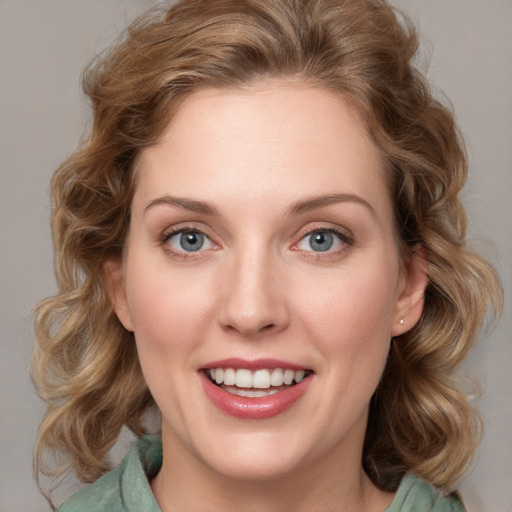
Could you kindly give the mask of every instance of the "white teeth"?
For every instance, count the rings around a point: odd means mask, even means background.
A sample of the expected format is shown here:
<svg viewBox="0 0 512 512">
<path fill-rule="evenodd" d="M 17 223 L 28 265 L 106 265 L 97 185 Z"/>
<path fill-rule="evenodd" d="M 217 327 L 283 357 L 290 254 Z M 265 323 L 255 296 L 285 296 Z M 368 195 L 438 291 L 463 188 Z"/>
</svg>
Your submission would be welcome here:
<svg viewBox="0 0 512 512">
<path fill-rule="evenodd" d="M 284 373 L 284 384 L 289 385 L 293 382 L 294 376 L 294 371 L 289 369 L 287 369 Z"/>
<path fill-rule="evenodd" d="M 255 389 L 239 388 L 235 386 L 230 386 L 225 388 L 225 390 L 232 394 L 240 396 L 249 397 L 262 397 L 271 395 L 276 393 L 280 390 L 276 389 L 269 389 L 265 390 L 261 389 Z"/>
<path fill-rule="evenodd" d="M 252 374 L 250 370 L 244 369 L 240 369 L 236 371 L 236 378 L 235 385 L 239 388 L 251 388 L 252 386 Z M 218 379 L 216 379 L 218 384 L 219 384 Z"/>
<path fill-rule="evenodd" d="M 248 389 L 268 390 L 272 387 L 289 386 L 294 382 L 299 383 L 305 378 L 306 370 L 298 370 L 296 371 L 289 369 L 284 370 L 280 368 L 272 369 L 260 369 L 253 372 L 247 369 L 217 368 L 213 368 L 208 370 L 211 379 L 219 385 Z M 265 396 L 270 393 L 266 391 L 262 394 L 258 395 L 253 392 L 249 395 L 240 395 L 242 396 Z"/>
<path fill-rule="evenodd" d="M 296 371 L 294 377 L 295 382 L 297 383 L 301 382 L 304 378 L 305 374 L 305 371 L 303 370 L 298 370 L 300 371 Z"/>
<path fill-rule="evenodd" d="M 269 370 L 257 370 L 252 377 L 252 387 L 255 388 L 266 389 L 270 387 L 270 374 Z"/>
<path fill-rule="evenodd" d="M 278 368 L 273 370 L 271 378 L 271 385 L 274 386 L 279 386 L 283 385 L 284 381 L 284 373 L 282 369 Z"/>
<path fill-rule="evenodd" d="M 236 373 L 233 369 L 229 368 L 224 370 L 224 383 L 225 385 L 234 386 L 236 382 Z"/>
</svg>

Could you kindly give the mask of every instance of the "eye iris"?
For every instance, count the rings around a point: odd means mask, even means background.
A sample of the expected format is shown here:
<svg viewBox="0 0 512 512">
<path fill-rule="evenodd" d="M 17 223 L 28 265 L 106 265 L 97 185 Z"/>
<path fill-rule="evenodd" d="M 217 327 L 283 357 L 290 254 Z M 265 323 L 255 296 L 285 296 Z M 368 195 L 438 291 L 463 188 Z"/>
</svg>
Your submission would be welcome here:
<svg viewBox="0 0 512 512">
<path fill-rule="evenodd" d="M 195 232 L 183 232 L 180 237 L 180 246 L 186 251 L 192 252 L 197 251 L 201 249 L 204 243 L 204 237 L 201 233 Z"/>
<path fill-rule="evenodd" d="M 311 235 L 310 244 L 312 249 L 316 251 L 320 251 L 320 252 L 329 250 L 332 246 L 334 241 L 332 233 L 327 232 L 316 232 Z"/>
</svg>

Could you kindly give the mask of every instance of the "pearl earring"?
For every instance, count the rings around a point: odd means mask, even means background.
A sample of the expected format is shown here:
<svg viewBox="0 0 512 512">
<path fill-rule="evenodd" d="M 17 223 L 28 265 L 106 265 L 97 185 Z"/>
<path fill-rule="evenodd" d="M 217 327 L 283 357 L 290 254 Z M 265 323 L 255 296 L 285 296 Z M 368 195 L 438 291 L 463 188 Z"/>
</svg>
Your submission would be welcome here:
<svg viewBox="0 0 512 512">
<path fill-rule="evenodd" d="M 400 319 L 399 323 L 401 324 L 399 325 L 403 325 L 404 323 L 404 319 Z"/>
</svg>

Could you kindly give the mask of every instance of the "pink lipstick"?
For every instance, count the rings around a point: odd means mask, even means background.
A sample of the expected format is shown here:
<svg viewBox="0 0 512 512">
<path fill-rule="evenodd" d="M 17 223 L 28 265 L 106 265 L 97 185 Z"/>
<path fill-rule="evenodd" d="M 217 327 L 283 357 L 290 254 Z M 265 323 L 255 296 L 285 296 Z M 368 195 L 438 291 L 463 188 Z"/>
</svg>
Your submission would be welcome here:
<svg viewBox="0 0 512 512">
<path fill-rule="evenodd" d="M 276 416 L 290 408 L 301 398 L 308 388 L 312 380 L 313 372 L 298 365 L 273 359 L 261 359 L 253 361 L 246 361 L 239 359 L 225 359 L 218 361 L 210 362 L 202 368 L 199 373 L 205 393 L 215 406 L 227 414 L 242 419 L 264 419 Z"/>
</svg>

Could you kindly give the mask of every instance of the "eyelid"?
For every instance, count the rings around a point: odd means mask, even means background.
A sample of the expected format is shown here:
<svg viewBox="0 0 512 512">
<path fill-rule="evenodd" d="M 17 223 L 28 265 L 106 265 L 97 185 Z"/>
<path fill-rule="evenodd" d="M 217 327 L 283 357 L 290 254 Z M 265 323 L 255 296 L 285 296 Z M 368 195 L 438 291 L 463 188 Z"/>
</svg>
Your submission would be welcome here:
<svg viewBox="0 0 512 512">
<path fill-rule="evenodd" d="M 162 241 L 177 233 L 191 231 L 200 233 L 212 239 L 211 229 L 199 222 L 191 221 L 186 221 L 182 222 L 178 222 L 174 224 L 168 226 L 161 230 L 161 234 L 159 236 L 160 241 Z"/>
<path fill-rule="evenodd" d="M 323 223 L 319 222 L 313 222 L 309 223 L 296 232 L 296 234 L 292 237 L 297 241 L 314 232 L 323 231 L 332 232 L 338 234 L 342 237 L 353 242 L 354 238 L 351 232 L 348 228 L 335 224 L 327 222 Z"/>
</svg>

